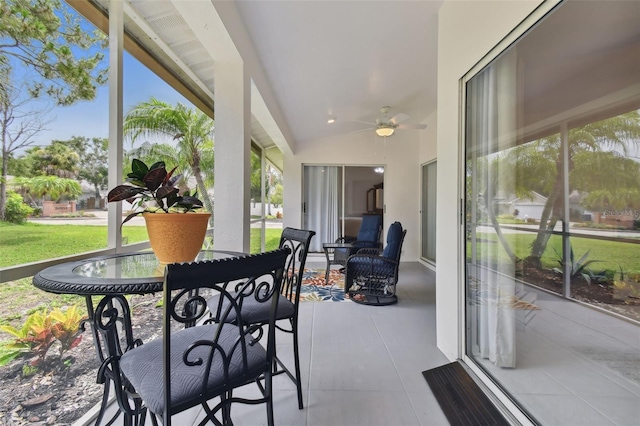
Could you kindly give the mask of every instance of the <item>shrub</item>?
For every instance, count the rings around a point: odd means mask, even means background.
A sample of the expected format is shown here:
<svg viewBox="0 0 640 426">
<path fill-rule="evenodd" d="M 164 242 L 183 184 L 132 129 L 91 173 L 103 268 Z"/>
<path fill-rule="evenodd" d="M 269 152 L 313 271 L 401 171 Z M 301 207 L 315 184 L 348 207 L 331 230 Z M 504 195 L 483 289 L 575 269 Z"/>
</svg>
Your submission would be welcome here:
<svg viewBox="0 0 640 426">
<path fill-rule="evenodd" d="M 13 341 L 3 343 L 0 347 L 0 366 L 4 365 L 21 355 L 30 353 L 38 357 L 30 363 L 35 366 L 42 362 L 51 346 L 57 341 L 60 343 L 60 360 L 62 360 L 63 354 L 77 345 L 81 339 L 79 327 L 82 319 L 76 307 L 72 306 L 63 312 L 57 309 L 50 313 L 46 311 L 37 311 L 29 315 L 26 321 L 20 329 L 7 325 L 1 325 L 0 330 L 10 334 L 14 337 Z"/>
<path fill-rule="evenodd" d="M 5 211 L 5 221 L 19 224 L 25 222 L 27 217 L 33 212 L 32 208 L 23 202 L 22 196 L 12 191 L 7 191 L 7 197 Z"/>
<path fill-rule="evenodd" d="M 51 331 L 54 336 L 61 344 L 60 353 L 60 358 L 62 358 L 65 352 L 73 348 L 79 344 L 82 336 L 79 335 L 79 327 L 82 320 L 81 314 L 75 306 L 71 306 L 64 312 L 58 309 L 51 312 L 51 316 L 54 322 L 51 328 Z"/>
<path fill-rule="evenodd" d="M 42 215 L 42 208 L 38 206 L 31 206 L 31 207 L 33 211 L 30 216 L 33 217 L 41 217 Z"/>
<path fill-rule="evenodd" d="M 570 257 L 569 261 L 570 271 L 570 279 L 581 277 L 590 285 L 593 281 L 600 282 L 604 282 L 608 279 L 603 270 L 601 273 L 595 273 L 586 267 L 589 265 L 596 262 L 601 262 L 598 260 L 587 260 L 590 253 L 589 249 L 580 259 L 576 261 L 572 245 L 570 248 Z M 554 248 L 553 249 L 557 256 L 557 261 L 560 265 L 560 268 L 553 268 L 553 271 L 560 274 L 564 274 L 564 256 Z"/>
<path fill-rule="evenodd" d="M 640 298 L 640 274 L 635 274 L 625 273 L 621 267 L 619 267 L 620 271 L 620 275 L 616 274 L 613 284 L 614 293 L 613 295 L 614 299 L 625 301 L 631 298 L 636 299 Z"/>
<path fill-rule="evenodd" d="M 6 349 L 13 349 L 13 352 L 8 351 L 3 354 L 1 365 L 10 361 L 23 353 L 32 353 L 38 357 L 31 364 L 36 365 L 44 360 L 45 356 L 55 339 L 51 331 L 52 319 L 46 311 L 36 311 L 29 316 L 23 326 L 19 329 L 6 325 L 0 326 L 0 330 L 15 336 L 14 342 L 6 346 Z"/>
</svg>

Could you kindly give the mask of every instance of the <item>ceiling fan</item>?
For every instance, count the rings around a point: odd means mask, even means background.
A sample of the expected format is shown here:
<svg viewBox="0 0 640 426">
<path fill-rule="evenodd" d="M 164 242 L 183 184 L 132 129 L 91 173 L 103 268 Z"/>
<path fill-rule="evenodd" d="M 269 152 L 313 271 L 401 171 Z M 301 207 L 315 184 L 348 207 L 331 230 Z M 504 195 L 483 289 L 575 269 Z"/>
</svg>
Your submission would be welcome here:
<svg viewBox="0 0 640 426">
<path fill-rule="evenodd" d="M 392 136 L 396 129 L 424 129 L 428 126 L 420 124 L 400 124 L 411 117 L 407 114 L 399 113 L 389 119 L 388 113 L 391 108 L 388 106 L 380 107 L 380 111 L 384 116 L 381 118 L 377 119 L 375 123 L 357 120 L 353 121 L 367 124 L 375 127 L 358 130 L 357 132 L 372 130 L 374 130 L 378 136 L 385 137 Z"/>
</svg>

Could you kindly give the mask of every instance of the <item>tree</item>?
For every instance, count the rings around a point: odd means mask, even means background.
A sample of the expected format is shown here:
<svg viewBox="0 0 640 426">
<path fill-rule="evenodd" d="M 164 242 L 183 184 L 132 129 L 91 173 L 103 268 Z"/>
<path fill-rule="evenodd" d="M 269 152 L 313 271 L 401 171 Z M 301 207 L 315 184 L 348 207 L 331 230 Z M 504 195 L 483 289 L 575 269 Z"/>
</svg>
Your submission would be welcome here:
<svg viewBox="0 0 640 426">
<path fill-rule="evenodd" d="M 268 202 L 268 214 L 271 215 L 271 206 L 273 203 L 276 208 L 282 201 L 282 198 L 278 197 L 275 193 L 278 183 L 282 188 L 282 175 L 274 167 L 269 164 L 266 169 L 267 175 L 267 183 L 266 194 Z"/>
<path fill-rule="evenodd" d="M 262 176 L 261 158 L 257 154 L 252 153 L 251 158 L 251 174 L 250 197 L 254 203 L 262 200 L 262 192 L 261 188 Z M 265 191 L 268 191 L 268 184 L 269 183 L 265 182 Z"/>
<path fill-rule="evenodd" d="M 31 176 L 31 166 L 28 159 L 24 156 L 18 157 L 9 156 L 8 167 L 8 175 L 17 176 Z"/>
<path fill-rule="evenodd" d="M 632 166 L 626 158 L 629 146 L 638 146 L 640 142 L 640 114 L 636 110 L 617 116 L 571 129 L 568 134 L 568 147 L 569 183 L 572 190 L 596 194 L 604 192 L 610 195 L 627 193 L 627 202 L 638 204 L 640 200 L 635 198 L 631 200 L 629 196 L 640 192 L 640 182 L 638 178 L 637 165 Z M 541 258 L 546 249 L 552 231 L 562 216 L 563 209 L 562 148 L 561 136 L 557 134 L 516 147 L 495 161 L 504 170 L 510 170 L 515 173 L 514 177 L 516 196 L 531 197 L 533 191 L 539 192 L 547 197 L 540 219 L 539 231 L 526 261 L 530 266 L 541 267 Z M 602 168 L 606 164 L 605 169 L 593 169 L 598 162 Z M 620 196 L 615 203 L 620 206 Z M 500 178 L 507 178 L 503 173 Z"/>
<path fill-rule="evenodd" d="M 73 136 L 70 140 L 64 141 L 55 141 L 66 145 L 79 155 L 78 170 L 78 177 L 85 180 L 94 186 L 95 194 L 95 198 L 100 198 L 100 190 L 108 188 L 108 139 L 95 137 L 90 139 L 86 137 Z"/>
<path fill-rule="evenodd" d="M 106 83 L 107 69 L 98 67 L 104 56 L 99 50 L 106 47 L 107 37 L 99 32 L 89 33 L 82 28 L 80 17 L 59 0 L 3 0 L 0 4 L 0 106 L 3 119 L 0 128 L 2 132 L 2 173 L 0 177 L 0 220 L 4 219 L 6 196 L 7 173 L 9 157 L 18 149 L 32 144 L 36 134 L 43 130 L 46 123 L 44 110 L 29 110 L 24 107 L 30 99 L 47 96 L 60 105 L 70 105 L 79 100 L 91 100 L 95 98 L 97 86 Z M 20 65 L 26 80 L 28 70 L 34 71 L 35 75 L 28 77 L 30 83 L 23 85 L 11 79 L 11 67 Z"/>
<path fill-rule="evenodd" d="M 24 177 L 15 178 L 14 184 L 18 192 L 34 200 L 37 198 L 48 197 L 52 200 L 59 202 L 65 197 L 76 197 L 82 194 L 80 184 L 74 179 L 61 178 L 56 176 L 37 176 L 28 178 Z"/>
<path fill-rule="evenodd" d="M 196 182 L 198 194 L 207 210 L 213 213 L 213 205 L 207 190 L 207 184 L 213 185 L 214 144 L 213 137 L 214 123 L 212 119 L 196 108 L 190 108 L 180 103 L 174 106 L 151 97 L 149 101 L 143 102 L 133 107 L 125 117 L 124 122 L 124 135 L 130 139 L 132 144 L 141 137 L 155 137 L 166 138 L 177 143 L 175 147 L 165 144 L 144 144 L 136 150 L 152 160 L 151 162 L 164 160 L 168 166 L 172 164 L 178 166 L 178 170 L 184 174 L 187 167 Z"/>
<path fill-rule="evenodd" d="M 0 5 L 0 64 L 20 63 L 36 72 L 37 78 L 33 78 L 29 86 L 29 92 L 32 97 L 38 97 L 44 94 L 55 100 L 58 105 L 70 105 L 80 99 L 91 100 L 95 98 L 97 86 L 104 84 L 107 78 L 107 68 L 98 69 L 104 55 L 100 50 L 107 46 L 107 37 L 99 31 L 89 33 L 82 28 L 80 17 L 59 0 L 4 0 Z"/>
<path fill-rule="evenodd" d="M 23 94 L 20 86 L 14 87 L 11 80 L 11 67 L 4 67 L 0 64 L 0 119 L 0 139 L 2 146 L 2 161 L 0 179 L 0 220 L 4 220 L 7 196 L 7 179 L 10 159 L 17 150 L 27 147 L 35 142 L 35 136 L 44 130 L 50 121 L 47 116 L 49 111 L 45 109 L 31 109 L 26 106 L 31 99 Z"/>
<path fill-rule="evenodd" d="M 80 154 L 74 149 L 62 141 L 53 141 L 51 144 L 43 147 L 34 147 L 29 149 L 26 155 L 31 166 L 31 176 L 37 176 L 41 175 L 50 176 L 56 176 L 64 178 L 77 178 L 79 171 Z"/>
<path fill-rule="evenodd" d="M 610 152 L 578 153 L 575 157 L 575 167 L 571 174 L 571 182 L 580 183 L 580 189 L 584 194 L 580 204 L 588 210 L 600 212 L 607 210 L 640 209 L 640 163 L 630 158 L 623 157 L 620 153 L 614 151 Z M 605 174 L 599 175 L 597 179 L 593 178 L 593 170 L 606 170 Z"/>
<path fill-rule="evenodd" d="M 271 200 L 275 207 L 280 207 L 283 203 L 283 185 L 279 183 L 276 183 L 274 187 L 272 197 L 271 195 Z"/>
</svg>

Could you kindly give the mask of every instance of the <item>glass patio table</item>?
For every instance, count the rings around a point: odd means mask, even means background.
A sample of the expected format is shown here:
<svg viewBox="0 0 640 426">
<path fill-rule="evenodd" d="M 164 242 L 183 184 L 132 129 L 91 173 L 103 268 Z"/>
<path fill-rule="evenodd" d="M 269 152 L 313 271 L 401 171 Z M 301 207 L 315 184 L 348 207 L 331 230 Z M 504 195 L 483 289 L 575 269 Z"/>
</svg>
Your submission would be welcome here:
<svg viewBox="0 0 640 426">
<path fill-rule="evenodd" d="M 135 339 L 133 335 L 130 309 L 126 296 L 163 292 L 164 265 L 160 264 L 153 252 L 143 252 L 108 255 L 54 265 L 39 272 L 33 277 L 33 286 L 51 293 L 80 295 L 85 297 L 88 317 L 85 321 L 90 323 L 95 347 L 100 364 L 98 372 L 98 383 L 104 383 L 103 397 L 95 425 L 100 425 L 109 401 L 110 388 L 113 383 L 119 410 L 106 424 L 110 424 L 123 412 L 124 424 L 129 425 L 144 419 L 146 412 L 131 386 L 121 378 L 118 361 L 123 353 L 144 343 L 139 339 Z M 202 250 L 194 261 L 212 260 L 246 255 L 239 252 L 215 250 Z M 101 298 L 94 308 L 94 296 Z M 80 325 L 84 331 L 84 322 Z"/>
</svg>

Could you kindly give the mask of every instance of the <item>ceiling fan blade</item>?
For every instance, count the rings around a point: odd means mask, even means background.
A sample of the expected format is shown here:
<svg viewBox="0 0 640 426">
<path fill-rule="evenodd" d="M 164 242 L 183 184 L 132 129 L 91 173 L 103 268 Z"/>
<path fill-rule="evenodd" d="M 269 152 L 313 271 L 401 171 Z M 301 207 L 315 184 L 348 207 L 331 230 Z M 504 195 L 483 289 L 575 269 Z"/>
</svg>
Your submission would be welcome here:
<svg viewBox="0 0 640 426">
<path fill-rule="evenodd" d="M 347 122 L 361 123 L 366 124 L 372 126 L 376 126 L 377 124 L 378 123 L 364 121 L 360 120 L 350 120 Z"/>
<path fill-rule="evenodd" d="M 419 129 L 421 130 L 427 128 L 427 125 L 421 124 L 402 124 L 397 127 L 400 129 Z"/>
<path fill-rule="evenodd" d="M 355 134 L 357 133 L 368 132 L 376 129 L 374 128 L 364 128 L 366 129 L 361 129 L 353 131 L 348 132 L 348 134 Z"/>
<path fill-rule="evenodd" d="M 408 114 L 400 113 L 398 114 L 397 114 L 389 120 L 393 125 L 398 124 L 406 120 L 411 117 Z"/>
</svg>

